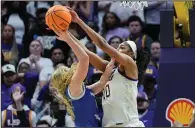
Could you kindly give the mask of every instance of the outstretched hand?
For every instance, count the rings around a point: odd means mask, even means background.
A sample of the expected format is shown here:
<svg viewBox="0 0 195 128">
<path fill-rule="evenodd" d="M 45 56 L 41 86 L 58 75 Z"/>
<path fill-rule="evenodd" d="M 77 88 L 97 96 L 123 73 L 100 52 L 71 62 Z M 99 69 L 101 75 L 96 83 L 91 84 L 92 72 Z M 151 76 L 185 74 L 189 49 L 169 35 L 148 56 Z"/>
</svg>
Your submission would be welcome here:
<svg viewBox="0 0 195 128">
<path fill-rule="evenodd" d="M 70 33 L 69 35 L 68 30 L 64 31 L 54 31 L 57 36 L 56 37 L 57 39 L 63 41 L 67 41 L 68 38 L 70 38 Z"/>
<path fill-rule="evenodd" d="M 106 67 L 105 73 L 107 73 L 105 74 L 110 76 L 114 67 L 115 67 L 115 59 L 113 57 Z"/>
<path fill-rule="evenodd" d="M 72 22 L 73 22 L 77 23 L 79 20 L 80 19 L 77 13 L 71 8 L 67 6 L 65 6 L 70 12 L 70 13 L 72 17 Z"/>
</svg>

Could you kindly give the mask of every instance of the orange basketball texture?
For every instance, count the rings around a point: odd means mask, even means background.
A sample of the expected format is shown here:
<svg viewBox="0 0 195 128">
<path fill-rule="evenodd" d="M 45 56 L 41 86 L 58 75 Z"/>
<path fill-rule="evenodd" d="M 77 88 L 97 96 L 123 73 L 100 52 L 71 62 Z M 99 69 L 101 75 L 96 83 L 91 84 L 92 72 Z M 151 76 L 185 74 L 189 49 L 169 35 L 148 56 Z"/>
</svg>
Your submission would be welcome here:
<svg viewBox="0 0 195 128">
<path fill-rule="evenodd" d="M 66 7 L 60 5 L 56 5 L 52 7 L 48 9 L 48 10 L 45 16 L 45 20 L 47 25 L 50 29 L 58 31 L 63 30 L 61 31 L 67 30 L 70 24 L 72 19 L 71 15 L 69 11 Z"/>
</svg>

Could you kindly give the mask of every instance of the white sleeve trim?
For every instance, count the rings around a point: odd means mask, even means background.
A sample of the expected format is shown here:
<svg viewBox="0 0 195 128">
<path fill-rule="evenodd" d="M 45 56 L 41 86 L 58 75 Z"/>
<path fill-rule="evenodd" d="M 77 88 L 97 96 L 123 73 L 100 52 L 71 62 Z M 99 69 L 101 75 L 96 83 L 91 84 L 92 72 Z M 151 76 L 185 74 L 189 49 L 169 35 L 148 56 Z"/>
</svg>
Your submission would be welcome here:
<svg viewBox="0 0 195 128">
<path fill-rule="evenodd" d="M 68 88 L 68 94 L 70 98 L 74 100 L 78 100 L 82 98 L 85 94 L 86 89 L 84 83 L 83 85 L 83 92 L 80 96 L 76 97 L 71 96 L 71 95 L 69 87 Z"/>
</svg>

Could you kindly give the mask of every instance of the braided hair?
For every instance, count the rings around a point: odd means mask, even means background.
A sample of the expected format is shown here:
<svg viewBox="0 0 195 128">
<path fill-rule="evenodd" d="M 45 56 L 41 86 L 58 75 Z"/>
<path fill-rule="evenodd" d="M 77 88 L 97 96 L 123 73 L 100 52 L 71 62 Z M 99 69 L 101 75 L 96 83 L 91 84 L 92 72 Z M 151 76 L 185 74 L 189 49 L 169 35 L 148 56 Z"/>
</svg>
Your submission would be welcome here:
<svg viewBox="0 0 195 128">
<path fill-rule="evenodd" d="M 150 52 L 148 48 L 138 48 L 137 51 L 137 57 L 136 62 L 138 69 L 138 81 L 139 79 L 138 85 L 140 85 L 142 83 L 144 75 L 146 69 L 148 64 L 149 64 L 150 60 Z"/>
<path fill-rule="evenodd" d="M 74 121 L 75 117 L 72 107 L 71 103 L 68 98 L 64 95 L 64 93 L 66 90 L 76 69 L 76 64 L 72 64 L 72 65 L 69 71 L 66 66 L 61 66 L 55 70 L 56 71 L 52 74 L 51 79 L 51 83 L 52 87 L 56 89 L 60 94 L 63 98 L 63 101 L 58 101 L 60 102 L 64 104 L 65 104 L 67 113 L 71 116 Z"/>
</svg>

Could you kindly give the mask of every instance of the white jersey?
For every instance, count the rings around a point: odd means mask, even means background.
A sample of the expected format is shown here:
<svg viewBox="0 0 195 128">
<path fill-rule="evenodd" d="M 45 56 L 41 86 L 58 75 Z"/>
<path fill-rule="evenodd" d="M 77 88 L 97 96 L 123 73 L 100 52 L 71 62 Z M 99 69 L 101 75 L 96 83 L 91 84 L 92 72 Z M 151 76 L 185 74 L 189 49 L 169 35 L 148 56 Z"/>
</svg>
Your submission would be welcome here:
<svg viewBox="0 0 195 128">
<path fill-rule="evenodd" d="M 117 67 L 117 69 L 113 70 L 113 74 L 111 75 L 110 80 L 107 84 L 103 91 L 102 103 L 104 115 L 103 114 L 102 126 L 109 127 L 118 127 L 116 126 L 123 127 L 144 127 L 144 125 L 140 120 L 139 122 L 139 117 L 137 107 L 137 96 L 138 92 L 137 85 L 138 81 L 136 80 L 132 80 L 127 77 L 120 72 Z"/>
</svg>

